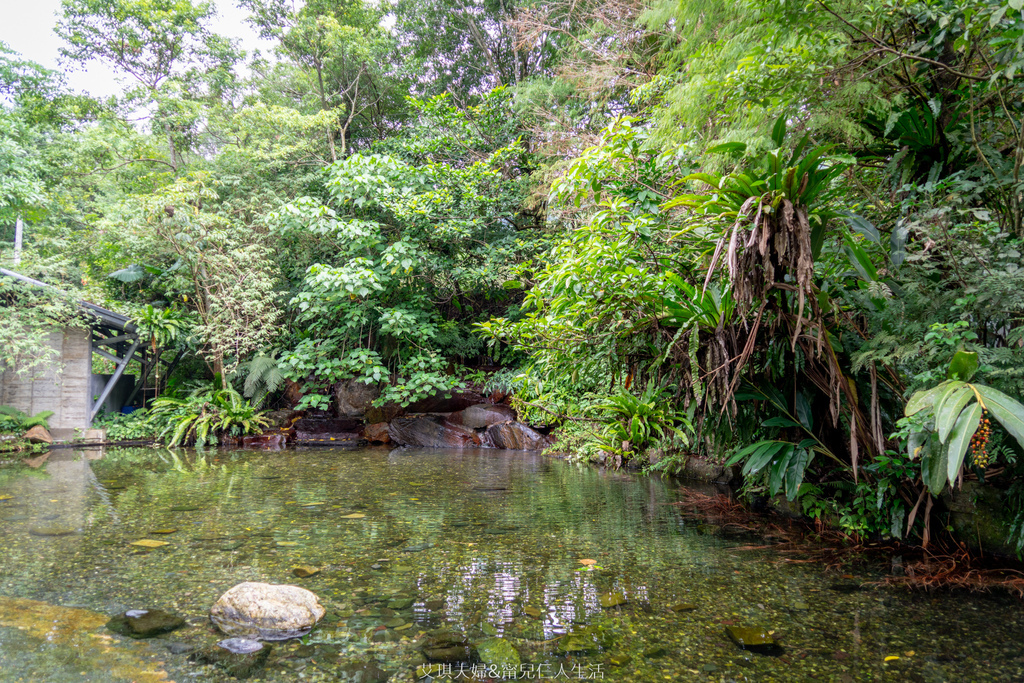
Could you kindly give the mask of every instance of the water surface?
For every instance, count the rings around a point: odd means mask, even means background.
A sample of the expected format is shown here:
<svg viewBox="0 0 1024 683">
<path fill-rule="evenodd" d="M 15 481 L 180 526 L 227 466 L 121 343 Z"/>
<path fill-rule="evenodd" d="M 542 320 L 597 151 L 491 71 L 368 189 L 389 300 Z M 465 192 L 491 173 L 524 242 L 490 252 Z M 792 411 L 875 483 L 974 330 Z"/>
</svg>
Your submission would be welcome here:
<svg viewBox="0 0 1024 683">
<path fill-rule="evenodd" d="M 745 549 L 750 539 L 733 539 L 678 516 L 676 484 L 657 478 L 609 472 L 521 452 L 408 450 L 169 451 L 164 449 L 109 449 L 105 452 L 55 451 L 41 468 L 0 468 L 0 681 L 218 681 L 226 676 L 167 648 L 206 647 L 220 639 L 205 615 L 220 594 L 241 581 L 292 583 L 316 592 L 329 614 L 306 640 L 277 645 L 261 681 L 339 680 L 368 666 L 396 680 L 415 680 L 422 640 L 441 631 L 465 633 L 474 644 L 495 635 L 513 644 L 523 659 L 519 679 L 579 680 L 648 681 L 1024 681 L 1024 634 L 1020 604 L 1011 598 L 905 592 L 875 586 L 876 575 L 838 576 L 813 565 L 787 563 L 770 551 Z M 105 630 L 105 618 L 133 608 L 159 608 L 187 616 L 190 626 L 159 639 L 135 642 Z M 781 646 L 767 655 L 742 650 L 725 635 L 728 625 L 769 630 Z M 491 680 L 480 665 L 448 680 Z M 152 550 L 130 544 L 143 538 L 168 543 Z M 297 565 L 321 570 L 307 579 L 294 576 Z"/>
</svg>

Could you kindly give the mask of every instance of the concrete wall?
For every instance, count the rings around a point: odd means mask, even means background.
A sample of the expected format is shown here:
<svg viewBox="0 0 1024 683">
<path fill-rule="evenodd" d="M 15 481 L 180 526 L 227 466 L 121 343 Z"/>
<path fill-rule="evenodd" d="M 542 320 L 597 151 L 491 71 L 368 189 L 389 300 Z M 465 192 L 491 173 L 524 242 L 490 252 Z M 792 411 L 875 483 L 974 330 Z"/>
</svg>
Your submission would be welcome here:
<svg viewBox="0 0 1024 683">
<path fill-rule="evenodd" d="M 89 428 L 91 397 L 90 393 L 92 354 L 89 329 L 67 328 L 52 331 L 47 337 L 46 344 L 60 352 L 61 361 L 33 376 L 19 375 L 12 371 L 0 372 L 0 405 L 12 406 L 30 415 L 46 410 L 53 411 L 54 415 L 48 419 L 54 438 L 72 438 L 75 429 Z"/>
</svg>

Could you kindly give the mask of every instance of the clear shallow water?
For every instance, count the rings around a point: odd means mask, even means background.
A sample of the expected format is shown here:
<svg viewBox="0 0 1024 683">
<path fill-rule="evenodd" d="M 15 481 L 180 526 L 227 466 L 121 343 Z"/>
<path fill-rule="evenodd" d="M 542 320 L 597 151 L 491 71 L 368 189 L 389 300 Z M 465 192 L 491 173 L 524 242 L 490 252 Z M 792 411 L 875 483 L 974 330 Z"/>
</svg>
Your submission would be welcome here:
<svg viewBox="0 0 1024 683">
<path fill-rule="evenodd" d="M 867 586 L 848 591 L 877 576 L 837 577 L 812 566 L 783 563 L 769 551 L 738 550 L 739 544 L 678 517 L 674 485 L 660 479 L 606 472 L 534 455 L 501 451 L 335 450 L 175 452 L 157 449 L 109 449 L 104 453 L 56 451 L 41 469 L 0 468 L 0 681 L 226 681 L 224 673 L 167 650 L 170 643 L 204 647 L 222 638 L 208 625 L 207 610 L 224 591 L 243 580 L 297 584 L 315 592 L 329 612 L 304 645 L 296 641 L 276 646 L 262 681 L 339 680 L 371 661 L 394 680 L 415 680 L 421 638 L 442 629 L 464 633 L 475 643 L 497 634 L 515 646 L 526 662 L 550 680 L 677 681 L 1024 681 L 1024 627 L 1020 602 L 1009 598 L 916 594 Z M 161 608 L 188 617 L 189 626 L 157 640 L 131 641 L 103 628 L 107 617 L 131 608 Z M 727 625 L 769 628 L 783 647 L 782 657 L 741 651 L 725 634 Z M 302 580 L 291 573 L 296 566 L 319 567 L 320 573 Z M 152 550 L 130 545 L 141 538 L 167 542 Z M 601 598 L 624 598 L 623 606 L 602 608 Z"/>
</svg>

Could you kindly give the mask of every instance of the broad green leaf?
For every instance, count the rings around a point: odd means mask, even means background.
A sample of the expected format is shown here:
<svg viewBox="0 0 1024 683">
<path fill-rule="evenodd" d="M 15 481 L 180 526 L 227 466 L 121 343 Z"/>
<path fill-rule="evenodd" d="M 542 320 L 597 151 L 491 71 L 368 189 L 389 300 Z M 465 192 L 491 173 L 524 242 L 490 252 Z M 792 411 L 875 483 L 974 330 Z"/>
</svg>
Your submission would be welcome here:
<svg viewBox="0 0 1024 683">
<path fill-rule="evenodd" d="M 772 459 L 787 443 L 778 441 L 767 441 L 762 443 L 761 447 L 749 458 L 743 469 L 743 475 L 747 476 L 755 474 L 771 461 Z"/>
<path fill-rule="evenodd" d="M 785 477 L 785 489 L 787 497 L 790 501 L 795 500 L 799 491 L 806 470 L 814 456 L 814 451 L 807 448 L 799 448 L 790 462 Z"/>
<path fill-rule="evenodd" d="M 982 413 L 981 404 L 975 403 L 963 411 L 951 432 L 948 447 L 947 474 L 950 485 L 954 484 L 962 464 L 971 439 L 979 425 Z"/>
<path fill-rule="evenodd" d="M 745 151 L 747 147 L 745 143 L 739 142 L 730 142 L 712 146 L 705 151 L 710 154 L 726 154 L 741 153 Z"/>
<path fill-rule="evenodd" d="M 805 396 L 802 392 L 797 392 L 795 399 L 795 406 L 797 416 L 804 428 L 809 432 L 813 429 L 813 418 L 810 406 Z"/>
<path fill-rule="evenodd" d="M 861 277 L 868 282 L 873 282 L 877 280 L 877 271 L 870 258 L 866 252 L 846 234 L 844 242 L 844 250 L 851 264 Z"/>
<path fill-rule="evenodd" d="M 958 391 L 965 387 L 965 383 L 958 381 L 951 381 L 945 384 L 945 389 L 936 400 L 933 407 L 933 414 L 937 416 L 944 403 Z"/>
<path fill-rule="evenodd" d="M 769 491 L 772 496 L 777 495 L 782 486 L 785 475 L 790 465 L 790 462 L 796 449 L 792 444 L 787 444 L 780 455 L 776 457 L 770 472 L 768 484 Z"/>
<path fill-rule="evenodd" d="M 978 354 L 974 352 L 958 351 L 954 356 L 950 363 L 947 373 L 947 378 L 967 382 L 974 376 L 979 366 Z"/>
<path fill-rule="evenodd" d="M 772 140 L 777 147 L 781 147 L 785 139 L 787 124 L 786 115 L 781 115 L 774 125 L 771 136 Z"/>
<path fill-rule="evenodd" d="M 946 389 L 950 381 L 946 381 L 930 389 L 916 392 L 909 399 L 905 407 L 904 414 L 908 417 L 922 410 L 933 408 L 936 401 Z"/>
<path fill-rule="evenodd" d="M 947 478 L 947 464 L 948 451 L 938 440 L 937 434 L 931 433 L 922 448 L 922 478 L 932 495 L 939 496 L 944 488 Z"/>
<path fill-rule="evenodd" d="M 788 418 L 778 416 L 780 417 L 774 417 L 764 421 L 761 426 L 770 427 L 798 427 L 802 425 Z"/>
<path fill-rule="evenodd" d="M 1024 448 L 1024 405 L 1003 393 L 991 387 L 983 385 L 973 385 L 984 401 L 984 406 L 1015 439 Z"/>
<path fill-rule="evenodd" d="M 969 386 L 962 386 L 952 392 L 940 403 L 936 403 L 935 410 L 935 424 L 939 437 L 940 442 L 945 443 L 950 432 L 967 403 L 976 396 Z"/>
</svg>

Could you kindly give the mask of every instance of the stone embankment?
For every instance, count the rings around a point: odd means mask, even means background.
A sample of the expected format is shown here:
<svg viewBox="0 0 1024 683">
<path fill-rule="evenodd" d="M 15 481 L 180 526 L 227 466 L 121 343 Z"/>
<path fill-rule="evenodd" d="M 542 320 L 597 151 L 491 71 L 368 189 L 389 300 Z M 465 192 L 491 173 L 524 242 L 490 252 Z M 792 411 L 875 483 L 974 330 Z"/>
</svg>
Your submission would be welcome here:
<svg viewBox="0 0 1024 683">
<path fill-rule="evenodd" d="M 363 444 L 455 449 L 472 448 L 492 448 L 516 450 L 543 450 L 553 442 L 550 436 L 518 420 L 513 408 L 502 402 L 503 396 L 494 395 L 487 397 L 475 392 L 456 392 L 427 398 L 403 408 L 396 405 L 374 406 L 378 392 L 363 385 L 343 382 L 336 386 L 333 412 L 281 410 L 268 414 L 272 426 L 263 434 L 245 437 L 240 442 L 243 447 L 277 449 L 292 443 L 301 445 L 354 447 Z"/>
</svg>

